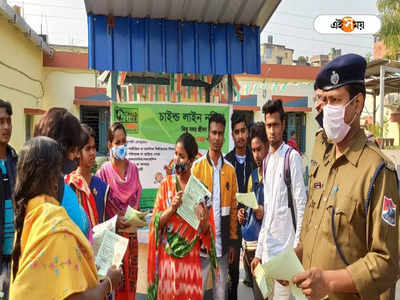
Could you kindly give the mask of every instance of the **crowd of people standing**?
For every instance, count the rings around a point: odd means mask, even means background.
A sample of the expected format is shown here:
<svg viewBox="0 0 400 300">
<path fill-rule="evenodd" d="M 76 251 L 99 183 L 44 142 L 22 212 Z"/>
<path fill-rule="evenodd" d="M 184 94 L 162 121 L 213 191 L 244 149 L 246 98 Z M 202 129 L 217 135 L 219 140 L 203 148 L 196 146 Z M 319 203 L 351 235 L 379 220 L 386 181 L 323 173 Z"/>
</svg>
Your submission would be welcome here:
<svg viewBox="0 0 400 300">
<path fill-rule="evenodd" d="M 369 141 L 360 127 L 360 117 L 365 101 L 365 60 L 358 55 L 350 54 L 336 58 L 321 70 L 315 81 L 317 121 L 321 128 L 317 133 L 311 163 L 307 194 L 303 173 L 302 159 L 293 132 L 287 144 L 283 138 L 286 127 L 285 113 L 281 99 L 263 104 L 264 121 L 249 125 L 244 115 L 237 111 L 231 115 L 232 138 L 235 146 L 224 158 L 222 152 L 227 121 L 223 115 L 215 113 L 210 116 L 208 126 L 208 152 L 200 157 L 196 139 L 189 133 L 181 134 L 175 143 L 174 170 L 161 182 L 155 201 L 150 224 L 147 265 L 148 300 L 177 299 L 203 300 L 211 282 L 212 298 L 220 300 L 238 300 L 239 269 L 241 257 L 245 271 L 244 283 L 253 289 L 254 299 L 263 299 L 253 275 L 256 267 L 288 249 L 294 249 L 306 271 L 293 277 L 293 281 L 309 299 L 393 299 L 395 282 L 398 276 L 398 182 L 392 165 L 373 142 Z M 107 138 L 109 160 L 94 174 L 90 173 L 96 158 L 95 131 L 62 108 L 50 108 L 35 127 L 34 137 L 25 143 L 18 155 L 9 143 L 12 132 L 12 106 L 7 102 L 0 100 L 0 232 L 0 287 L 4 299 L 22 299 L 29 295 L 29 299 L 135 299 L 138 275 L 138 239 L 136 233 L 120 233 L 129 225 L 123 216 L 129 206 L 140 211 L 141 179 L 136 165 L 127 159 L 127 134 L 123 124 L 116 122 L 109 127 Z M 129 241 L 122 265 L 111 267 L 103 280 L 98 280 L 92 245 L 93 227 L 117 215 L 116 230 Z M 196 231 L 177 213 L 190 177 L 195 175 L 211 193 L 211 198 L 199 204 L 194 211 L 200 223 Z M 291 294 L 287 281 L 273 281 L 273 300 L 289 300 Z M 237 203 L 235 194 L 239 193 L 254 192 L 259 208 L 250 208 Z"/>
</svg>

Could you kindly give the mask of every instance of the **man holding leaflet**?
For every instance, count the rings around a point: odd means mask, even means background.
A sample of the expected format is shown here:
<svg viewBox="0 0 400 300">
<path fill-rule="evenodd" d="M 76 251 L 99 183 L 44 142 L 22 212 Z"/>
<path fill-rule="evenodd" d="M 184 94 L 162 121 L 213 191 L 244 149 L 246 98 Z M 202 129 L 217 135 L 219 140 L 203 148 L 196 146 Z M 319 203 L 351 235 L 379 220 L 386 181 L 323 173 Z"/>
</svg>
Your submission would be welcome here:
<svg viewBox="0 0 400 300">
<path fill-rule="evenodd" d="M 257 246 L 257 242 L 262 223 L 264 208 L 264 193 L 263 184 L 262 163 L 268 153 L 268 144 L 264 122 L 258 122 L 250 128 L 250 142 L 252 154 L 255 162 L 258 167 L 252 171 L 248 185 L 248 192 L 254 192 L 256 196 L 258 204 L 258 209 L 253 209 L 248 207 L 239 209 L 238 214 L 238 219 L 241 226 L 242 236 L 243 240 L 242 243 L 244 251 L 243 257 L 243 262 L 246 273 L 251 273 L 251 269 L 250 264 L 254 258 Z M 259 288 L 255 281 L 255 279 L 252 275 L 252 287 L 255 300 L 259 300 L 263 299 Z"/>
<path fill-rule="evenodd" d="M 268 262 L 271 258 L 289 248 L 296 248 L 300 235 L 304 209 L 306 202 L 306 194 L 302 170 L 303 170 L 301 158 L 299 154 L 283 142 L 283 135 L 286 125 L 284 112 L 281 100 L 269 101 L 263 106 L 263 112 L 265 116 L 265 127 L 270 147 L 269 152 L 263 163 L 264 182 L 264 217 L 263 222 L 259 236 L 255 258 L 251 264 L 252 272 L 261 261 L 263 264 Z M 286 287 L 275 281 L 273 295 L 273 300 L 289 300 L 290 294 L 289 287 Z"/>
<path fill-rule="evenodd" d="M 398 273 L 398 232 L 399 220 L 397 210 L 399 201 L 398 186 L 394 165 L 383 155 L 374 142 L 368 141 L 363 130 L 360 126 L 360 116 L 363 111 L 366 93 L 364 80 L 366 69 L 366 60 L 357 54 L 347 54 L 333 60 L 321 70 L 316 79 L 316 87 L 323 89 L 323 96 L 327 102 L 323 109 L 323 126 L 328 139 L 334 145 L 323 154 L 317 157 L 310 175 L 309 188 L 309 198 L 305 213 L 300 244 L 296 252 L 301 259 L 306 272 L 296 275 L 293 280 L 309 299 L 320 299 L 328 296 L 330 300 L 375 299 L 394 299 L 394 289 Z"/>
</svg>

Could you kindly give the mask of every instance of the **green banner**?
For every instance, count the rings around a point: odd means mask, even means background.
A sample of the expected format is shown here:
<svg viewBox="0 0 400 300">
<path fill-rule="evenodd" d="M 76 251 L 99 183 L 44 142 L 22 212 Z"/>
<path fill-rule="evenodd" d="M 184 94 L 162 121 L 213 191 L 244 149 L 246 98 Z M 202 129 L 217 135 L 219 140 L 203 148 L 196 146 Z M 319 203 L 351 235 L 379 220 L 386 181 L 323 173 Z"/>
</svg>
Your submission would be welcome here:
<svg viewBox="0 0 400 300">
<path fill-rule="evenodd" d="M 198 144 L 200 153 L 204 155 L 207 151 L 209 147 L 208 142 L 208 122 L 210 117 L 214 112 L 223 114 L 226 120 L 225 137 L 225 141 L 222 150 L 223 153 L 228 153 L 229 143 L 229 106 L 225 105 L 204 105 L 200 104 L 196 105 L 178 104 L 130 104 L 112 104 L 111 122 L 119 121 L 124 125 L 127 131 L 128 139 L 128 159 L 137 165 L 141 182 L 143 189 L 141 200 L 141 208 L 152 208 L 159 184 L 166 175 L 166 171 L 171 166 L 174 155 L 176 141 L 181 134 L 185 132 L 191 133 L 195 138 Z"/>
<path fill-rule="evenodd" d="M 196 139 L 200 150 L 208 150 L 208 143 L 207 139 L 208 133 L 208 124 L 209 116 L 215 112 L 223 114 L 227 122 L 225 133 L 225 141 L 222 152 L 227 154 L 229 145 L 229 106 L 214 105 L 158 104 L 112 104 L 112 122 L 117 121 L 123 123 L 127 131 L 129 137 L 137 138 L 166 143 L 174 145 L 178 137 L 186 131 L 192 134 Z"/>
</svg>

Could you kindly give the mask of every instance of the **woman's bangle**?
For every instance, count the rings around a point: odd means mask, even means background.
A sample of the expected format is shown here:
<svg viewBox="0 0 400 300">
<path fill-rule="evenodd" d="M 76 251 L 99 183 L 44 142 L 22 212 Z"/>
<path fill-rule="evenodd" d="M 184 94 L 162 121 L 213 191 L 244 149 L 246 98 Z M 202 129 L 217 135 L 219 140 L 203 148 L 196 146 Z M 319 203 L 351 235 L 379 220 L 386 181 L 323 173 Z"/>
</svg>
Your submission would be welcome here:
<svg viewBox="0 0 400 300">
<path fill-rule="evenodd" d="M 113 289 L 112 282 L 109 276 L 106 276 L 106 278 L 109 284 L 109 288 L 110 286 L 108 293 L 107 291 L 107 296 L 110 296 L 112 293 Z"/>
</svg>

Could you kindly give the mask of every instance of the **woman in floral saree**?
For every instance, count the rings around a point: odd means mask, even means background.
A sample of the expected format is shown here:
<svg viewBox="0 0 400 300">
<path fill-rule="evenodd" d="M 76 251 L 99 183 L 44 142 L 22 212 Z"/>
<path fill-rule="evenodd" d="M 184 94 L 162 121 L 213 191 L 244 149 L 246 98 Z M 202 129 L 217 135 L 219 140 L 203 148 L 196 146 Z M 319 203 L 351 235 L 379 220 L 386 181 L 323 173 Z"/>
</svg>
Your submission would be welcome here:
<svg viewBox="0 0 400 300">
<path fill-rule="evenodd" d="M 213 218 L 209 224 L 208 215 L 213 216 L 203 203 L 196 207 L 196 214 L 200 221 L 200 229 L 196 230 L 180 217 L 176 212 L 182 202 L 183 192 L 191 175 L 191 166 L 198 152 L 198 146 L 193 136 L 185 132 L 179 138 L 176 144 L 174 157 L 176 174 L 167 176 L 162 182 L 157 195 L 152 220 L 150 226 L 148 264 L 148 300 L 167 300 L 174 299 L 197 300 L 203 299 L 200 251 L 202 247 L 206 249 L 216 269 L 216 260 L 214 240 L 215 234 L 215 228 Z"/>
</svg>

